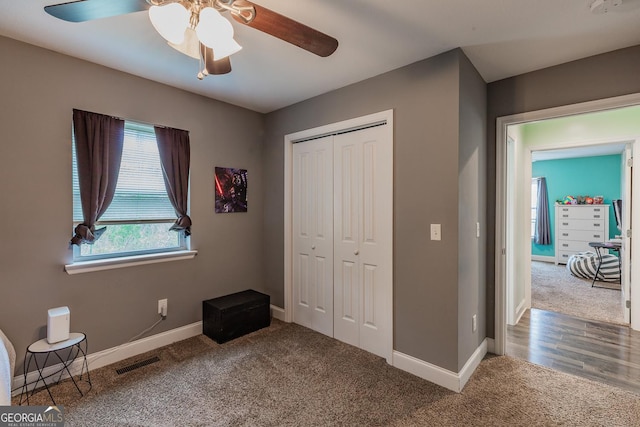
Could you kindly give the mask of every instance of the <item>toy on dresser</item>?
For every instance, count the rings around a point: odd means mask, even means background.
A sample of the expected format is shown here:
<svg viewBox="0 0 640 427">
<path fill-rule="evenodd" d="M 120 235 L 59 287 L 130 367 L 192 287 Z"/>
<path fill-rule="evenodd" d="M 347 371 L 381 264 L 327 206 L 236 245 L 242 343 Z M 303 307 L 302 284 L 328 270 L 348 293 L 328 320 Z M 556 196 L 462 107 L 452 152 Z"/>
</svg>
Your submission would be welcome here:
<svg viewBox="0 0 640 427">
<path fill-rule="evenodd" d="M 566 205 L 582 205 L 589 204 L 587 205 L 596 204 L 604 204 L 604 196 L 596 196 L 592 197 L 588 195 L 584 196 L 577 196 L 567 195 L 561 200 L 556 201 L 557 204 Z"/>
</svg>

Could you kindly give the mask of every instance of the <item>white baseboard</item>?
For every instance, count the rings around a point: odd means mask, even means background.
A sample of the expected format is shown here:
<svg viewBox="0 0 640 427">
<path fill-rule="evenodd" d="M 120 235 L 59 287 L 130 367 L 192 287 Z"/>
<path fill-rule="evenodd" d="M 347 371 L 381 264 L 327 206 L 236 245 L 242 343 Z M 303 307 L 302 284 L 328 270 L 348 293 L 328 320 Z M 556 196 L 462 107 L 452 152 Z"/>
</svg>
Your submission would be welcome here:
<svg viewBox="0 0 640 427">
<path fill-rule="evenodd" d="M 460 381 L 460 392 L 462 390 L 483 359 L 487 353 L 488 343 L 486 337 L 482 342 L 467 361 L 459 373 Z"/>
<path fill-rule="evenodd" d="M 458 374 L 440 367 L 394 350 L 393 357 L 393 364 L 395 367 L 453 391 L 459 392 L 459 379 Z"/>
<path fill-rule="evenodd" d="M 526 312 L 527 308 L 525 302 L 526 304 L 526 299 L 522 300 L 520 304 L 516 307 L 516 318 L 515 325 L 517 325 L 521 319 L 524 313 Z"/>
<path fill-rule="evenodd" d="M 284 322 L 286 321 L 285 318 L 285 311 L 284 309 L 274 305 L 271 305 L 271 313 L 273 318 L 280 320 Z"/>
<path fill-rule="evenodd" d="M 465 364 L 461 371 L 457 373 L 448 370 L 405 354 L 397 351 L 393 352 L 393 365 L 398 368 L 431 382 L 458 393 L 461 392 L 464 386 L 487 353 L 488 341 L 486 337 L 481 344 L 474 352 Z"/>
<path fill-rule="evenodd" d="M 555 263 L 555 257 L 553 256 L 547 256 L 535 255 L 531 255 L 531 260 L 534 261 L 538 261 L 551 263 Z"/>
<path fill-rule="evenodd" d="M 495 354 L 495 340 L 492 338 L 486 338 L 485 340 L 487 343 L 487 353 L 490 353 Z"/>
<path fill-rule="evenodd" d="M 202 333 L 202 320 L 182 327 L 177 328 L 115 347 L 87 355 L 87 360 L 90 372 L 91 371 L 99 368 L 176 342 L 196 336 Z M 25 381 L 24 375 L 18 375 L 13 378 L 13 395 L 19 395 Z M 82 370 L 83 361 L 79 357 L 70 366 L 71 375 L 79 375 Z M 43 378 L 61 370 L 62 364 L 58 364 L 47 367 L 43 371 Z M 39 374 L 35 371 L 30 371 L 26 377 L 26 383 L 29 384 L 35 383 Z M 47 380 L 49 384 L 57 381 L 58 377 L 54 375 Z M 66 371 L 62 377 L 63 378 L 69 377 Z"/>
</svg>

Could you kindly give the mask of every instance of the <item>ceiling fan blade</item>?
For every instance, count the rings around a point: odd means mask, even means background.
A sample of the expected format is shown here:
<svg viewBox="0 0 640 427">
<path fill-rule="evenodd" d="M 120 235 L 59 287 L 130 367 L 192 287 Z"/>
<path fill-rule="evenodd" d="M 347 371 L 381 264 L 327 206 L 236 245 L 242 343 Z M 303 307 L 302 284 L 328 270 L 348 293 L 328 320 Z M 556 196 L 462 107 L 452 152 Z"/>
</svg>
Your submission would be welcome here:
<svg viewBox="0 0 640 427">
<path fill-rule="evenodd" d="M 231 72 L 231 67 L 230 58 L 228 57 L 223 58 L 217 61 L 214 60 L 213 50 L 200 43 L 200 49 L 202 57 L 204 61 L 205 68 L 210 75 L 219 75 L 226 74 Z"/>
<path fill-rule="evenodd" d="M 150 5 L 144 0 L 81 0 L 71 2 L 53 5 L 45 6 L 44 9 L 48 14 L 60 19 L 71 22 L 81 22 L 109 17 L 141 11 L 149 9 Z"/>
<path fill-rule="evenodd" d="M 235 20 L 241 23 L 257 29 L 322 57 L 326 57 L 332 54 L 338 48 L 338 41 L 334 38 L 314 29 L 275 12 L 263 7 L 245 0 L 236 0 L 235 4 L 245 6 L 253 6 L 255 9 L 255 17 L 251 22 L 247 23 L 237 16 L 232 14 Z"/>
</svg>

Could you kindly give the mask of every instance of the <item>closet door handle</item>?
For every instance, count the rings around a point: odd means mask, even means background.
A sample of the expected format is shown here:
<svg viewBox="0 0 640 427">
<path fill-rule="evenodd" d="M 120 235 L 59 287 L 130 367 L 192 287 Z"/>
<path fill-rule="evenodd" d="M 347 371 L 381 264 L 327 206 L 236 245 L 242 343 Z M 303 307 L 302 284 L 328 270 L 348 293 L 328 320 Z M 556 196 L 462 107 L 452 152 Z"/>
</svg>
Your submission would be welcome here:
<svg viewBox="0 0 640 427">
<path fill-rule="evenodd" d="M 313 244 L 311 247 L 312 250 L 315 250 L 316 248 L 315 244 L 314 246 Z"/>
<path fill-rule="evenodd" d="M 354 255 L 357 255 L 355 256 L 359 255 L 359 250 L 355 250 L 354 253 Z"/>
</svg>

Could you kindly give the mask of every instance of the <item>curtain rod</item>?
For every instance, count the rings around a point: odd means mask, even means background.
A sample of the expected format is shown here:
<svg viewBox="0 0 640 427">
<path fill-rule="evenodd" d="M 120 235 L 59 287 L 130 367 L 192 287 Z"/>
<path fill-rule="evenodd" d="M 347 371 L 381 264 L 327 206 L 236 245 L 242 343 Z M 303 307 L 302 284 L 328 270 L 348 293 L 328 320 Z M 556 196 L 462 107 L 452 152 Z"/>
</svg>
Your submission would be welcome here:
<svg viewBox="0 0 640 427">
<path fill-rule="evenodd" d="M 95 114 L 98 114 L 127 122 L 135 123 L 150 126 L 161 128 L 170 129 L 174 129 L 185 132 L 189 132 L 190 131 L 165 125 L 160 125 L 143 121 L 124 118 L 109 114 L 98 113 L 90 111 L 78 109 L 79 108 L 73 108 L 76 110 L 83 111 Z"/>
</svg>

